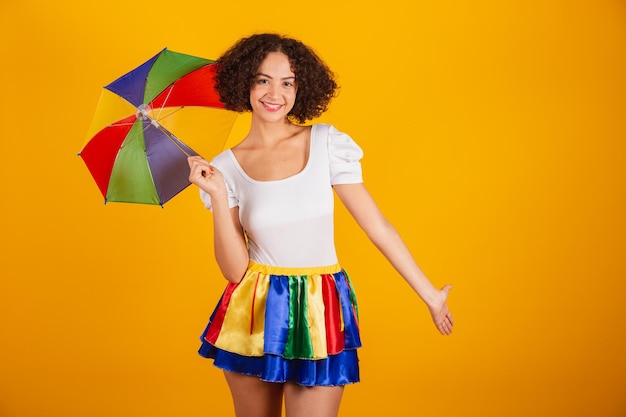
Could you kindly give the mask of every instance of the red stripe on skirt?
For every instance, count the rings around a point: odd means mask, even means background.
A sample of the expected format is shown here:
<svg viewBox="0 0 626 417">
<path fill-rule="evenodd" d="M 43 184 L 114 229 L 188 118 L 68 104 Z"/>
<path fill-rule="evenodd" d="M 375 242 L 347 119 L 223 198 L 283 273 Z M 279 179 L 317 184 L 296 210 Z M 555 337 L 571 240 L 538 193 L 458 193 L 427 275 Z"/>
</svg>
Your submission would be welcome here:
<svg viewBox="0 0 626 417">
<path fill-rule="evenodd" d="M 328 354 L 336 354 L 344 351 L 344 333 L 341 328 L 341 321 L 340 304 L 334 280 L 331 274 L 324 274 L 322 277 L 322 289 L 323 301 L 325 306 L 325 310 L 324 314 L 325 318 L 327 349 Z"/>
<path fill-rule="evenodd" d="M 213 319 L 210 324 L 206 334 L 204 338 L 208 343 L 215 344 L 221 330 L 226 312 L 233 292 L 237 288 L 238 284 L 229 283 L 226 288 L 223 295 L 221 300 L 220 305 Z"/>
<path fill-rule="evenodd" d="M 255 284 L 251 308 L 250 332 L 251 336 L 253 334 L 254 324 L 254 311 L 256 295 L 258 284 L 259 279 L 261 275 L 260 271 L 257 274 L 257 278 L 255 282 Z"/>
</svg>

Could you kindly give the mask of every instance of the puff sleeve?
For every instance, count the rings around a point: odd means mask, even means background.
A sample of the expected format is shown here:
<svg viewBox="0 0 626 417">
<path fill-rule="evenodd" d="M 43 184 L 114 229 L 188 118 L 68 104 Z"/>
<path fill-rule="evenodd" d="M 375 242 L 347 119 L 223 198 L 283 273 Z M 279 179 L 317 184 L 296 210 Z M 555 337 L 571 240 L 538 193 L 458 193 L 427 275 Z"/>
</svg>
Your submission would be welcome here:
<svg viewBox="0 0 626 417">
<path fill-rule="evenodd" d="M 360 161 L 363 156 L 363 151 L 349 135 L 339 131 L 330 125 L 328 137 L 328 146 L 331 184 L 351 184 L 363 182 L 361 165 Z"/>
</svg>

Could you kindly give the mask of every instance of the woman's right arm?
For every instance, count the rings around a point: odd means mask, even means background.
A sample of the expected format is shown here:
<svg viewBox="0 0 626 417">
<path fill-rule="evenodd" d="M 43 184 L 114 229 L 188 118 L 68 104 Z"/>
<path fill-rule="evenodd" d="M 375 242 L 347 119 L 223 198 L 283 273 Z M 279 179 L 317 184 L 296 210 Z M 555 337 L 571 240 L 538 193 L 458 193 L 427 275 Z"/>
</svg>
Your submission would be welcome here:
<svg viewBox="0 0 626 417">
<path fill-rule="evenodd" d="M 249 260 L 248 252 L 243 229 L 239 221 L 238 207 L 229 208 L 228 199 L 228 194 L 222 173 L 199 156 L 189 157 L 190 174 L 189 181 L 209 194 L 211 200 L 214 228 L 214 244 L 215 258 L 222 273 L 227 280 L 233 283 L 239 283 L 247 270 Z"/>
</svg>

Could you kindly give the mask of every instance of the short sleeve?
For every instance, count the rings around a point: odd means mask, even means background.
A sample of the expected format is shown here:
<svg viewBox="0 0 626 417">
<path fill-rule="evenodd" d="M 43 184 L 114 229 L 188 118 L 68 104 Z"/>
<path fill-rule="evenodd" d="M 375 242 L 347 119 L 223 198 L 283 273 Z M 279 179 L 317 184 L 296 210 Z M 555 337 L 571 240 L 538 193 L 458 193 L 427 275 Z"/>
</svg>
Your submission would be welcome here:
<svg viewBox="0 0 626 417">
<path fill-rule="evenodd" d="M 363 182 L 361 165 L 360 161 L 363 156 L 363 151 L 349 135 L 339 131 L 331 125 L 328 136 L 328 147 L 330 168 L 331 184 L 351 184 Z"/>
</svg>

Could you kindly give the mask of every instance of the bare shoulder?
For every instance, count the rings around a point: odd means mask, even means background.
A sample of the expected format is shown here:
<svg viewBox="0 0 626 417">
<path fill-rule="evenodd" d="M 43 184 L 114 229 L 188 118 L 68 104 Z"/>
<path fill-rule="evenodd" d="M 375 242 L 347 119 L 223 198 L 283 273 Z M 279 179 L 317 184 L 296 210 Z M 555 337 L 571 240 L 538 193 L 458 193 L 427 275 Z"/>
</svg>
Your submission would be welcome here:
<svg viewBox="0 0 626 417">
<path fill-rule="evenodd" d="M 288 134 L 284 139 L 294 140 L 292 139 L 300 140 L 307 143 L 311 133 L 312 127 L 311 125 L 306 126 L 304 125 L 292 125 L 292 129 L 289 129 Z"/>
</svg>

